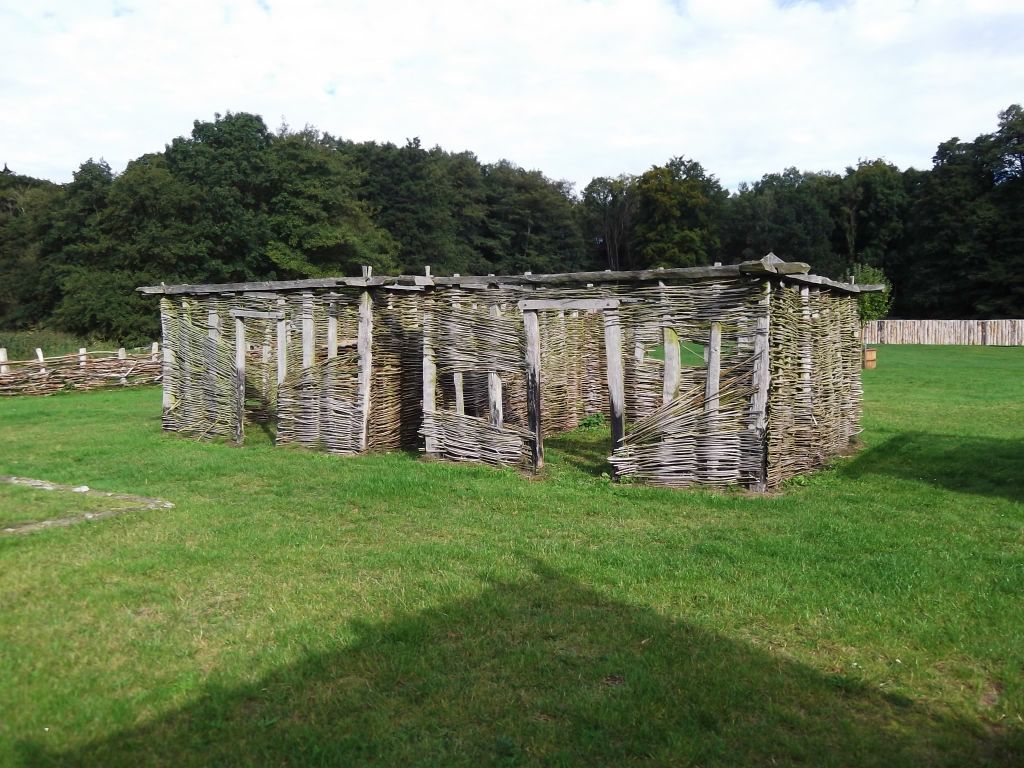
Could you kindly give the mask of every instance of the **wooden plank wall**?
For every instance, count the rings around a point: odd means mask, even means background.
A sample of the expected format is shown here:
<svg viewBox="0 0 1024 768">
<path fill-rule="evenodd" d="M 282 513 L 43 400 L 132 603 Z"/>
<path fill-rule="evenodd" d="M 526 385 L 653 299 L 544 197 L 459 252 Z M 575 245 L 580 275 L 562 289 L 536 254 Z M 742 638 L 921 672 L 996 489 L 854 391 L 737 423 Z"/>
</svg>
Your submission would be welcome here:
<svg viewBox="0 0 1024 768">
<path fill-rule="evenodd" d="M 880 320 L 867 323 L 864 329 L 864 343 L 869 344 L 978 345 L 991 346 L 1024 346 L 1024 319 L 1006 319 L 1002 320 Z"/>
</svg>

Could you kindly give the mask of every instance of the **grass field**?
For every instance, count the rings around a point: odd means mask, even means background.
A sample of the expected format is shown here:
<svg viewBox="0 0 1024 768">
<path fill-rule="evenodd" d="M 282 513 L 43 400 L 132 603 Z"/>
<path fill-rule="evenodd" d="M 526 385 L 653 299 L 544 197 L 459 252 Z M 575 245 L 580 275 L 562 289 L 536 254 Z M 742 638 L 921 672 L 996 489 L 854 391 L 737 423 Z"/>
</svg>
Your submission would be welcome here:
<svg viewBox="0 0 1024 768">
<path fill-rule="evenodd" d="M 194 443 L 160 432 L 158 389 L 141 389 L 0 400 L 0 472 L 167 499 L 177 506 L 0 540 L 0 765 L 502 765 L 1013 765 L 1024 763 L 1024 349 L 882 347 L 877 370 L 866 372 L 865 450 L 771 498 L 615 485 L 601 475 L 609 436 L 595 427 L 546 443 L 549 465 L 542 480 L 482 467 L 426 462 L 407 454 L 345 458 L 252 444 L 244 448 Z M 0 509 L 13 505 L 10 487 L 0 485 Z"/>
</svg>

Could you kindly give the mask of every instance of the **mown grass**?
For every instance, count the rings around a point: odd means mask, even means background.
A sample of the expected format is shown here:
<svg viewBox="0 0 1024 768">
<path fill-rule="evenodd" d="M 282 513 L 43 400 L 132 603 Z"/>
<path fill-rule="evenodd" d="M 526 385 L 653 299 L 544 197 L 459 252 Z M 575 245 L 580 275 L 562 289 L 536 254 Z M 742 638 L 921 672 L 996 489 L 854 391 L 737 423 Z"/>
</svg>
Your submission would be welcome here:
<svg viewBox="0 0 1024 768">
<path fill-rule="evenodd" d="M 0 763 L 102 765 L 743 765 L 1020 765 L 1024 748 L 1024 349 L 882 347 L 877 370 L 866 372 L 865 450 L 775 496 L 682 492 L 613 484 L 601 476 L 608 433 L 592 428 L 549 442 L 545 477 L 426 461 L 405 453 L 348 459 L 254 444 L 241 449 L 190 442 L 159 432 L 159 391 L 147 389 L 0 400 L 0 472 L 168 499 L 178 506 L 0 541 Z"/>
</svg>

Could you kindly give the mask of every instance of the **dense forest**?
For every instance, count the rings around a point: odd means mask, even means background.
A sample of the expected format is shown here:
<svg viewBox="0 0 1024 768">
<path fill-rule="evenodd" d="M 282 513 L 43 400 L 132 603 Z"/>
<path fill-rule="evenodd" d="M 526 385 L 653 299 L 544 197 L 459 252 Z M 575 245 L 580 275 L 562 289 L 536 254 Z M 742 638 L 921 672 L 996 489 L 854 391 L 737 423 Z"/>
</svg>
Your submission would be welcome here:
<svg viewBox="0 0 1024 768">
<path fill-rule="evenodd" d="M 424 148 L 416 138 L 404 144 L 355 143 L 311 128 L 270 130 L 259 116 L 239 112 L 195 123 L 191 135 L 174 139 L 163 152 L 143 155 L 116 176 L 104 161 L 86 160 L 67 184 L 58 185 L 8 171 L 0 175 L 0 329 L 44 327 L 129 343 L 157 337 L 158 325 L 155 303 L 133 291 L 140 284 L 285 279 L 358 272 L 361 264 L 373 265 L 378 273 L 419 272 L 428 264 L 435 274 L 505 273 L 685 266 L 759 258 L 771 249 L 786 260 L 807 261 L 818 273 L 841 278 L 868 268 L 882 269 L 893 286 L 893 317 L 1024 317 L 1024 111 L 1015 104 L 999 115 L 997 130 L 967 142 L 955 138 L 938 145 L 931 170 L 902 170 L 883 160 L 863 160 L 839 174 L 786 169 L 730 193 L 696 160 L 676 156 L 638 176 L 593 179 L 582 191 L 506 161 L 485 165 L 473 153 Z"/>
</svg>

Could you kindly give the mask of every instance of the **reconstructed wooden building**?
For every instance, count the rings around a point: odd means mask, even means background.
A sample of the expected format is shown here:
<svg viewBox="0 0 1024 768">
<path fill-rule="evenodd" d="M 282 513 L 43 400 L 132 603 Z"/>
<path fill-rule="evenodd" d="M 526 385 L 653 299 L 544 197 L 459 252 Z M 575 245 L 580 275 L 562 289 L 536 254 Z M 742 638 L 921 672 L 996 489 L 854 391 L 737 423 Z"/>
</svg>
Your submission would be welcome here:
<svg viewBox="0 0 1024 768">
<path fill-rule="evenodd" d="M 573 428 L 589 415 L 606 413 L 611 421 L 610 461 L 617 476 L 660 485 L 742 486 L 764 491 L 846 449 L 859 430 L 861 349 L 856 295 L 880 287 L 845 284 L 809 274 L 809 266 L 769 257 L 736 265 L 662 270 L 506 276 L 414 276 L 338 278 L 239 284 L 156 286 L 138 290 L 160 296 L 164 351 L 163 427 L 196 437 L 242 441 L 247 422 L 276 422 L 276 441 L 341 453 L 420 448 L 439 458 L 538 468 L 543 465 L 543 436 Z"/>
</svg>

